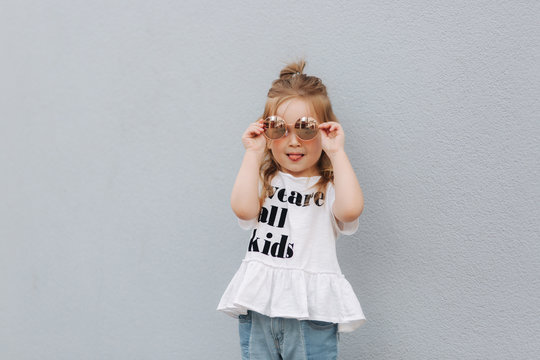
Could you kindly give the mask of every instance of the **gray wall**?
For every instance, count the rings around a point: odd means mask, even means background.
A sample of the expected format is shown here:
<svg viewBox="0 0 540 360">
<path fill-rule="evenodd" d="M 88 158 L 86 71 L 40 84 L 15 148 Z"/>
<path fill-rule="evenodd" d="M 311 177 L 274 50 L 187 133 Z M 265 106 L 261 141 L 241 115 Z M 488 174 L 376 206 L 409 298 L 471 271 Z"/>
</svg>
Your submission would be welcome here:
<svg viewBox="0 0 540 360">
<path fill-rule="evenodd" d="M 238 227 L 229 205 L 230 191 L 243 154 L 240 138 L 244 128 L 261 114 L 266 92 L 284 63 L 304 56 L 308 62 L 306 73 L 320 76 L 327 84 L 335 110 L 347 133 L 346 148 L 366 196 L 359 232 L 338 242 L 341 267 L 357 293 L 368 320 L 357 332 L 341 337 L 341 359 L 531 359 L 540 356 L 539 206 L 540 82 L 540 4 L 535 1 L 432 2 L 346 1 L 213 2 L 205 1 L 2 1 L 0 8 L 0 167 L 0 359 L 239 359 L 237 322 L 214 310 L 224 289 L 238 267 L 246 249 L 248 234 Z"/>
</svg>

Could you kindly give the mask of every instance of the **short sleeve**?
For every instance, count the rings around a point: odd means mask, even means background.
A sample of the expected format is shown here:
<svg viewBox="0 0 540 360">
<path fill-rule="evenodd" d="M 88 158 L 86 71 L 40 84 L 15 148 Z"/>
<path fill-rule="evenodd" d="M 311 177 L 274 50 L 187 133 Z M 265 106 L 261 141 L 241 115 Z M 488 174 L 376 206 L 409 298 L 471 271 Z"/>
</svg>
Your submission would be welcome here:
<svg viewBox="0 0 540 360">
<path fill-rule="evenodd" d="M 243 220 L 239 218 L 238 219 L 238 223 L 240 227 L 244 230 L 250 230 L 256 226 L 257 222 L 257 218 L 255 218 L 248 220 Z"/>
<path fill-rule="evenodd" d="M 327 203 L 329 207 L 329 210 L 331 214 L 332 220 L 334 226 L 338 231 L 340 233 L 344 235 L 351 235 L 355 233 L 358 229 L 359 225 L 359 217 L 350 222 L 342 222 L 336 218 L 333 212 L 333 206 L 335 199 L 335 191 L 333 185 L 328 182 L 326 198 L 327 196 Z"/>
</svg>

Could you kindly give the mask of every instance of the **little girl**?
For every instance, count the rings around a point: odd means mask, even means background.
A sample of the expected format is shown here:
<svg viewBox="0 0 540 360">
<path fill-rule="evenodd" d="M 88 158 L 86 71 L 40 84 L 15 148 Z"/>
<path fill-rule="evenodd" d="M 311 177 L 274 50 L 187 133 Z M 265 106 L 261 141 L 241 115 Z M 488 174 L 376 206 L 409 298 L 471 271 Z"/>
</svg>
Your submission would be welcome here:
<svg viewBox="0 0 540 360">
<path fill-rule="evenodd" d="M 238 319 L 242 359 L 282 359 L 286 360 L 307 359 L 337 359 L 338 332 L 352 332 L 366 321 L 359 302 L 350 284 L 343 275 L 338 264 L 335 243 L 339 234 L 351 235 L 358 229 L 358 218 L 363 210 L 363 194 L 353 169 L 344 150 L 344 132 L 333 112 L 325 87 L 319 78 L 303 74 L 305 61 L 287 65 L 270 89 L 262 118 L 248 126 L 241 139 L 246 150 L 231 196 L 231 206 L 242 228 L 251 231 L 245 258 L 222 297 L 217 309 Z"/>
</svg>

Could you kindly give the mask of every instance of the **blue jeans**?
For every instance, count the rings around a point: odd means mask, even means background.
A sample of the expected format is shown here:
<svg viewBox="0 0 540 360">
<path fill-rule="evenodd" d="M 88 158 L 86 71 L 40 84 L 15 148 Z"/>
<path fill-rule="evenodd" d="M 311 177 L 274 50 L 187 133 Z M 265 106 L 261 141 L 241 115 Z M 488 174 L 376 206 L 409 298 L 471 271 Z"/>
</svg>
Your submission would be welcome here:
<svg viewBox="0 0 540 360">
<path fill-rule="evenodd" d="M 239 315 L 239 332 L 242 356 L 242 360 L 326 360 L 337 359 L 338 351 L 338 341 L 337 324 L 326 322 L 310 320 L 301 320 L 286 318 L 272 318 L 250 310 L 246 315 Z"/>
</svg>

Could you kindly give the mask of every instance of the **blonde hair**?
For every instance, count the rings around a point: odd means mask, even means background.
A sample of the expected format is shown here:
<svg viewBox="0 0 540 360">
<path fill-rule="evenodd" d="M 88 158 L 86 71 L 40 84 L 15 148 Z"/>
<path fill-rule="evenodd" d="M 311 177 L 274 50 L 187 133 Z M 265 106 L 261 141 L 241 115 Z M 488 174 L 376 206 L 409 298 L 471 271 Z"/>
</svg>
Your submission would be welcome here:
<svg viewBox="0 0 540 360">
<path fill-rule="evenodd" d="M 268 92 L 268 96 L 262 117 L 264 119 L 271 115 L 275 115 L 279 106 L 290 99 L 299 98 L 306 101 L 311 107 L 319 122 L 327 122 L 331 121 L 338 122 L 337 118 L 333 112 L 330 100 L 328 97 L 326 87 L 318 77 L 306 75 L 303 72 L 306 62 L 303 60 L 286 65 L 281 71 L 279 79 L 274 80 L 271 87 Z M 270 184 L 272 179 L 281 168 L 273 156 L 271 150 L 267 147 L 265 150 L 264 157 L 260 169 L 260 178 L 262 182 L 262 191 L 259 199 L 261 207 L 267 196 L 271 196 L 274 190 Z M 330 160 L 324 151 L 323 151 L 317 163 L 317 167 L 321 176 L 319 180 L 314 186 L 319 191 L 324 192 L 329 182 L 333 182 L 334 178 L 332 165 Z"/>
</svg>

